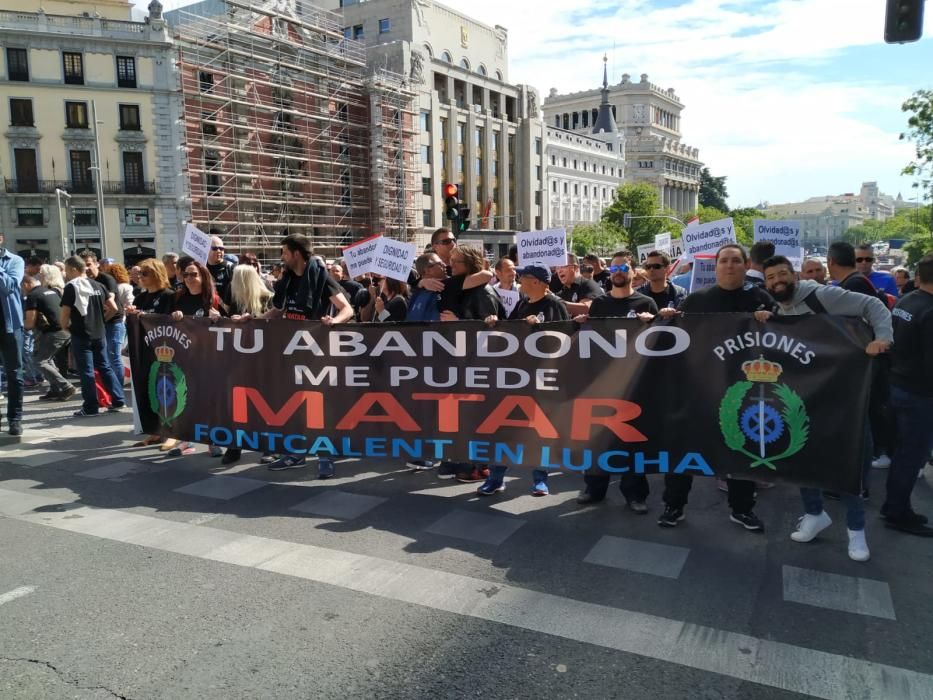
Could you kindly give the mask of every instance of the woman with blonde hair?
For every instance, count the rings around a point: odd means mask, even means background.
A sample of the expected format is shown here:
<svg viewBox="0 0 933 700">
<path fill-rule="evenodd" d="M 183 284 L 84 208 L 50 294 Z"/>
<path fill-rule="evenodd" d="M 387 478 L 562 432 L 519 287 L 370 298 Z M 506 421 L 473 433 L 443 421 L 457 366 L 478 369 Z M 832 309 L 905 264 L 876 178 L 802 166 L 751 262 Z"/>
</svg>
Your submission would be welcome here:
<svg viewBox="0 0 933 700">
<path fill-rule="evenodd" d="M 76 393 L 76 389 L 60 372 L 54 361 L 56 354 L 70 343 L 70 335 L 67 330 L 63 330 L 59 321 L 61 299 L 64 287 L 64 280 L 60 270 L 53 265 L 44 264 L 39 268 L 38 279 L 40 285 L 26 297 L 24 325 L 36 334 L 35 348 L 33 358 L 44 379 L 49 382 L 50 390 L 39 399 L 65 401 Z"/>
<path fill-rule="evenodd" d="M 273 294 L 262 280 L 257 271 L 250 263 L 236 265 L 233 272 L 230 291 L 230 316 L 241 317 L 245 316 L 258 317 L 265 313 L 269 308 Z"/>
</svg>

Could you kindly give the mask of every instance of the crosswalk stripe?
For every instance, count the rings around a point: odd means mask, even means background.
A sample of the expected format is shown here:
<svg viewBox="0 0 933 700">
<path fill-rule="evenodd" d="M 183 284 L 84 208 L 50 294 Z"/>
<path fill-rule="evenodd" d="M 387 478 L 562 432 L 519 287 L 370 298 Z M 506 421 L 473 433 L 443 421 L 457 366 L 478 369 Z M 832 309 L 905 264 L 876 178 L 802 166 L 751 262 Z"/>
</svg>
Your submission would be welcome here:
<svg viewBox="0 0 933 700">
<path fill-rule="evenodd" d="M 34 592 L 36 588 L 32 586 L 23 586 L 0 595 L 0 605 L 3 605 L 17 599 L 27 596 Z"/>
<path fill-rule="evenodd" d="M 789 691 L 824 698 L 878 697 L 933 700 L 933 675 L 643 613 L 591 603 L 375 557 L 176 522 L 123 511 L 88 508 L 44 496 L 0 489 L 0 516 L 62 530 L 290 576 L 402 602 L 577 641 Z"/>
</svg>

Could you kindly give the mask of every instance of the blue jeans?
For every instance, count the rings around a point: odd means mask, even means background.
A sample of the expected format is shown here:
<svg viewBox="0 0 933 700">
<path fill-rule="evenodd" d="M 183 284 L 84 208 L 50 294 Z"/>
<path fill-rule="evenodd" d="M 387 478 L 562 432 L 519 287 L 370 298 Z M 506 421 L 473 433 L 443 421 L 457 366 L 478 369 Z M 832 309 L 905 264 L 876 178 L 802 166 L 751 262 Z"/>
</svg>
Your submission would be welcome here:
<svg viewBox="0 0 933 700">
<path fill-rule="evenodd" d="M 124 374 L 124 367 L 121 353 L 126 334 L 126 324 L 122 321 L 105 323 L 105 330 L 107 346 L 107 354 L 110 365 L 121 387 L 123 386 Z"/>
<path fill-rule="evenodd" d="M 905 515 L 911 511 L 910 497 L 919 472 L 928 458 L 933 447 L 933 397 L 926 397 L 912 393 L 893 385 L 890 388 L 890 403 L 894 411 L 897 429 L 896 446 L 887 478 L 887 496 L 881 511 L 887 516 L 895 518 Z"/>
<path fill-rule="evenodd" d="M 34 331 L 23 329 L 23 356 L 22 361 L 24 373 L 24 378 L 30 380 L 41 380 L 42 376 L 38 367 L 34 360 L 35 342 L 35 336 Z"/>
<path fill-rule="evenodd" d="M 24 389 L 23 382 L 24 378 L 22 357 L 23 339 L 23 332 L 21 328 L 11 332 L 5 332 L 0 324 L 0 359 L 3 364 L 7 396 L 7 415 L 8 421 L 20 421 L 22 417 L 23 393 Z"/>
<path fill-rule="evenodd" d="M 125 406 L 125 399 L 121 381 L 119 384 L 106 355 L 106 341 L 102 339 L 93 339 L 72 335 L 71 346 L 80 380 L 84 412 L 91 414 L 97 414 L 100 408 L 97 397 L 94 373 L 95 368 L 100 374 L 102 383 L 112 398 L 115 406 Z"/>
</svg>

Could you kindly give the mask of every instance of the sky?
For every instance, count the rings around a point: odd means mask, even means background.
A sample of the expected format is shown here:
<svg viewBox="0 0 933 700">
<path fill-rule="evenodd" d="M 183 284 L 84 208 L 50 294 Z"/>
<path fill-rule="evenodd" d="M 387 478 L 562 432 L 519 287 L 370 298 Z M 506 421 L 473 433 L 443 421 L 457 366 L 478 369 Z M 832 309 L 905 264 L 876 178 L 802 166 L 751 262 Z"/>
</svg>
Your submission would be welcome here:
<svg viewBox="0 0 933 700">
<path fill-rule="evenodd" d="M 598 87 L 602 79 L 602 56 L 607 54 L 610 83 L 618 83 L 626 72 L 636 81 L 645 72 L 652 83 L 673 88 L 685 106 L 681 122 L 683 142 L 699 149 L 701 159 L 715 176 L 726 176 L 730 207 L 797 201 L 813 196 L 858 192 L 863 181 L 877 181 L 883 192 L 914 200 L 913 181 L 899 174 L 913 155 L 912 145 L 898 139 L 907 122 L 900 104 L 917 89 L 933 87 L 933 7 L 928 4 L 923 39 L 913 44 L 888 45 L 883 42 L 885 0 L 584 0 L 574 3 L 527 0 L 447 0 L 444 4 L 487 24 L 507 26 L 509 33 L 510 82 L 532 84 L 544 98 L 552 87 L 562 93 Z M 180 0 L 163 0 L 167 10 L 185 3 Z"/>
</svg>

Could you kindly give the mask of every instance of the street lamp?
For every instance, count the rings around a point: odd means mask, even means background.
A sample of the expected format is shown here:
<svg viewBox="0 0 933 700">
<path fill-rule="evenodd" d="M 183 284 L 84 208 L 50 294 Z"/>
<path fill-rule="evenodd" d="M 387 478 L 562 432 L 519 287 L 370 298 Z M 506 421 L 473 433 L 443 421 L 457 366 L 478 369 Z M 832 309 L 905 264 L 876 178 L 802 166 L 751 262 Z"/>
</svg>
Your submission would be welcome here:
<svg viewBox="0 0 933 700">
<path fill-rule="evenodd" d="M 62 254 L 63 258 L 67 257 L 67 231 L 65 223 L 65 219 L 64 210 L 62 204 L 62 197 L 65 197 L 70 203 L 71 195 L 66 191 L 56 187 L 55 192 L 57 199 L 59 213 L 60 233 L 60 239 Z"/>
<path fill-rule="evenodd" d="M 662 218 L 677 221 L 682 227 L 686 228 L 686 224 L 681 220 L 675 217 L 668 215 L 645 215 L 635 216 L 630 213 L 623 213 L 623 228 L 629 228 L 632 220 L 637 219 Z"/>
<path fill-rule="evenodd" d="M 96 113 L 96 101 L 91 99 L 92 120 L 94 124 L 94 141 L 96 166 L 92 166 L 89 170 L 96 171 L 97 177 L 95 178 L 97 203 L 99 213 L 98 218 L 98 222 L 100 233 L 101 257 L 104 258 L 108 257 L 107 252 L 107 243 L 105 217 L 103 202 L 102 180 L 103 174 L 101 166 L 101 158 L 98 125 L 103 124 L 103 121 L 98 121 Z"/>
</svg>

